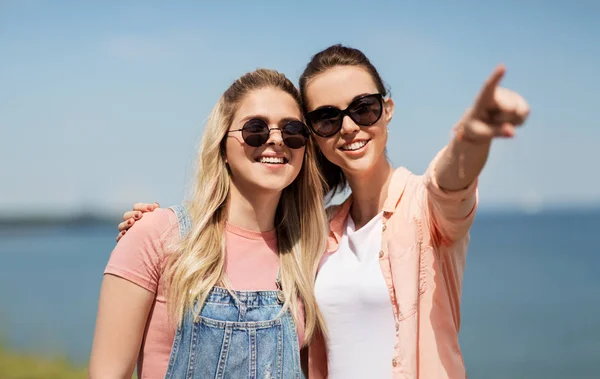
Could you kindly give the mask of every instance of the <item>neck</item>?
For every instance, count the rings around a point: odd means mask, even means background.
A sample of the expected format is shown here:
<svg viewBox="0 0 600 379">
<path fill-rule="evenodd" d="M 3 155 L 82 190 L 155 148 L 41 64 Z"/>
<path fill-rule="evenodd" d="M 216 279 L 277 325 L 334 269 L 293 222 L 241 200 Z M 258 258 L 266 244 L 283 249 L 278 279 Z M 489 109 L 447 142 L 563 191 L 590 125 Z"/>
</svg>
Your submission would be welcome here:
<svg viewBox="0 0 600 379">
<path fill-rule="evenodd" d="M 354 173 L 348 172 L 344 172 L 352 192 L 353 201 L 351 206 L 350 213 L 357 229 L 365 225 L 370 220 L 382 211 L 387 195 L 389 182 L 393 174 L 393 169 L 383 153 L 376 163 L 368 170 Z"/>
<path fill-rule="evenodd" d="M 228 209 L 228 222 L 241 228 L 253 231 L 266 232 L 274 229 L 274 225 L 275 215 L 281 194 L 281 192 L 266 192 L 257 195 L 255 191 L 241 191 L 232 181 L 230 184 L 230 195 Z"/>
</svg>

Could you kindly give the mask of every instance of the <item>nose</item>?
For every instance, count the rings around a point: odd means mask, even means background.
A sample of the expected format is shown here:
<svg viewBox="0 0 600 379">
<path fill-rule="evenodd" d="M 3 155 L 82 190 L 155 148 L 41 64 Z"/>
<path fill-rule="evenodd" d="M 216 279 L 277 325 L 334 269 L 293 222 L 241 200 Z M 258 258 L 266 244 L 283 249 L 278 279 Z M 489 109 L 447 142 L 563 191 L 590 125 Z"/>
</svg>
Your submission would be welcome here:
<svg viewBox="0 0 600 379">
<path fill-rule="evenodd" d="M 277 146 L 283 146 L 282 131 L 278 128 L 270 128 L 269 131 L 269 137 L 266 143 L 266 145 Z"/>
<path fill-rule="evenodd" d="M 342 119 L 342 126 L 340 132 L 340 134 L 344 135 L 348 135 L 356 133 L 360 130 L 360 128 L 348 115 L 344 115 Z"/>
</svg>

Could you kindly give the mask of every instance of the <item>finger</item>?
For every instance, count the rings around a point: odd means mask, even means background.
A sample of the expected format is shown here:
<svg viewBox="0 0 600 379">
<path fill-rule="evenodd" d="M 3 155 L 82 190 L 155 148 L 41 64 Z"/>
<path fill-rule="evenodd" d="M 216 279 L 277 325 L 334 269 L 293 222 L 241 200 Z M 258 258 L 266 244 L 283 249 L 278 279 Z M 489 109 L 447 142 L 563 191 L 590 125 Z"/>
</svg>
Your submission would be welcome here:
<svg viewBox="0 0 600 379">
<path fill-rule="evenodd" d="M 474 141 L 490 140 L 494 138 L 508 138 L 513 137 L 516 133 L 514 124 L 508 123 L 504 123 L 497 125 L 489 125 L 481 122 L 480 128 L 474 128 L 472 125 L 472 130 L 470 139 Z"/>
<path fill-rule="evenodd" d="M 519 96 L 517 102 L 517 109 L 516 111 L 519 116 L 523 119 L 523 122 L 527 119 L 530 113 L 530 109 L 529 105 L 526 101 L 522 96 Z"/>
<path fill-rule="evenodd" d="M 154 202 L 153 205 L 154 209 L 160 208 L 160 204 L 158 202 Z"/>
<path fill-rule="evenodd" d="M 141 218 L 142 214 L 142 212 L 138 211 L 129 211 L 123 214 L 123 220 L 127 220 L 132 218 L 136 219 L 136 220 Z"/>
<path fill-rule="evenodd" d="M 474 110 L 479 113 L 489 107 L 490 104 L 493 104 L 495 91 L 499 84 L 505 73 L 505 69 L 504 65 L 498 65 L 492 73 L 488 78 L 484 84 L 475 102 Z"/>
<path fill-rule="evenodd" d="M 514 126 L 520 126 L 524 121 L 523 117 L 522 117 L 514 111 L 505 112 L 501 112 L 497 111 L 499 112 L 491 113 L 487 122 L 492 127 L 497 127 L 501 126 L 506 123 L 510 124 Z"/>
<path fill-rule="evenodd" d="M 470 140 L 476 141 L 489 140 L 495 136 L 495 128 L 490 126 L 486 123 L 476 119 L 473 119 L 468 122 L 465 127 L 465 139 Z"/>
<path fill-rule="evenodd" d="M 152 204 L 146 203 L 135 203 L 133 207 L 133 210 L 136 211 L 146 212 L 147 211 L 152 211 L 153 209 L 153 208 Z"/>
<path fill-rule="evenodd" d="M 122 222 L 118 225 L 118 229 L 119 231 L 123 231 L 129 229 L 135 222 L 136 221 L 132 218 Z"/>
<path fill-rule="evenodd" d="M 514 137 L 516 133 L 516 129 L 514 124 L 509 123 L 504 123 L 497 127 L 494 127 L 494 136 L 496 137 L 509 138 Z"/>
<path fill-rule="evenodd" d="M 121 231 L 118 236 L 117 235 L 116 241 L 119 242 L 121 238 L 125 235 L 126 231 Z"/>
<path fill-rule="evenodd" d="M 514 113 L 502 113 L 491 120 L 489 124 L 490 126 L 495 128 L 500 127 L 505 124 L 509 124 L 515 127 L 520 127 L 524 122 L 523 118 Z"/>
<path fill-rule="evenodd" d="M 496 108 L 487 111 L 488 121 L 492 124 L 499 125 L 503 123 L 510 123 L 514 125 L 521 125 L 527 117 L 529 112 L 529 108 L 527 104 L 521 96 L 514 92 L 503 88 L 499 88 L 496 94 Z"/>
</svg>

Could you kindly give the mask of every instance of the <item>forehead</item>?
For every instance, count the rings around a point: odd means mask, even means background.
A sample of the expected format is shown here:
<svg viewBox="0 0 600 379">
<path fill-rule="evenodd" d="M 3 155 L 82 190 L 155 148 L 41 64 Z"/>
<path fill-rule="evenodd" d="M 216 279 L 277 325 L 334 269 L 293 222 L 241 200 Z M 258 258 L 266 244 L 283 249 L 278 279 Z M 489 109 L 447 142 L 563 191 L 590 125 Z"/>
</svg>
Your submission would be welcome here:
<svg viewBox="0 0 600 379">
<path fill-rule="evenodd" d="M 284 119 L 294 119 L 301 120 L 302 114 L 300 109 L 294 98 L 289 94 L 282 90 L 274 88 L 261 88 L 263 89 L 254 90 L 247 94 L 240 103 L 234 118 L 234 122 L 250 117 L 259 116 L 266 119 L 271 122 L 276 123 Z"/>
<path fill-rule="evenodd" d="M 314 77 L 308 84 L 306 90 L 306 98 L 308 111 L 324 106 L 334 106 L 342 109 L 348 106 L 356 96 L 364 94 L 370 94 L 379 92 L 370 74 L 363 68 L 355 66 L 340 66 L 328 70 L 325 72 Z"/>
</svg>

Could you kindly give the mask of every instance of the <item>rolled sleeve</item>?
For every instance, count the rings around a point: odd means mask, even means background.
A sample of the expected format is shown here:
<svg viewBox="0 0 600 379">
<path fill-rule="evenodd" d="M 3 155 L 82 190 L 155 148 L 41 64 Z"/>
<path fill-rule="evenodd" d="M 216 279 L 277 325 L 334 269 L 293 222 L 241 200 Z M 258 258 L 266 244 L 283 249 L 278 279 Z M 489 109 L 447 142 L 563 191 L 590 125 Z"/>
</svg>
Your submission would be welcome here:
<svg viewBox="0 0 600 379">
<path fill-rule="evenodd" d="M 443 149 L 437 155 L 429 166 L 424 176 L 424 184 L 426 192 L 427 209 L 429 210 L 429 216 L 431 223 L 431 232 L 436 242 L 443 244 L 448 245 L 453 243 L 467 235 L 469 230 L 473 223 L 478 203 L 478 177 L 463 190 L 449 191 L 442 189 L 436 179 L 435 171 L 437 162 L 443 155 Z"/>
</svg>

